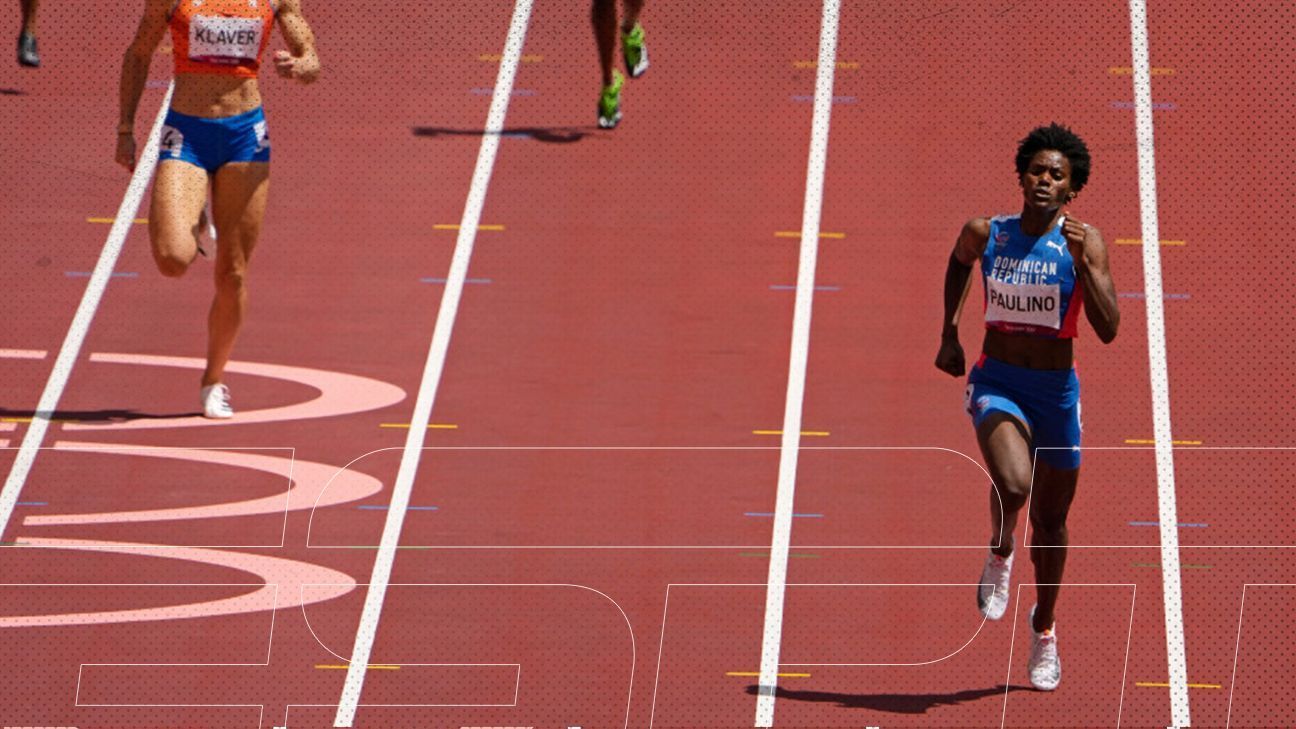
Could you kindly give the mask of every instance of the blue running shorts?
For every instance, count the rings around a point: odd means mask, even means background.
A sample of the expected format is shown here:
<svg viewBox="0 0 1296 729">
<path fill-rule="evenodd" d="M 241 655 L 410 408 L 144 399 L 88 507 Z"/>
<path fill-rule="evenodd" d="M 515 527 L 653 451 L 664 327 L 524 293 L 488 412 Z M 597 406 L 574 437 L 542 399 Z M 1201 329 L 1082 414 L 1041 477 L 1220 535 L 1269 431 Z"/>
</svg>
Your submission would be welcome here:
<svg viewBox="0 0 1296 729">
<path fill-rule="evenodd" d="M 1004 413 L 1022 422 L 1032 434 L 1031 446 L 1038 457 L 1057 469 L 1072 470 L 1079 468 L 1081 460 L 1080 444 L 1082 431 L 1079 381 L 1074 368 L 1063 370 L 1040 370 L 1020 367 L 983 355 L 969 374 L 964 406 L 977 428 L 994 412 Z"/>
<path fill-rule="evenodd" d="M 213 173 L 225 164 L 232 162 L 270 162 L 270 145 L 263 108 L 258 108 L 235 116 L 212 118 L 190 116 L 168 109 L 161 135 L 159 161 L 178 160 L 193 164 Z"/>
</svg>

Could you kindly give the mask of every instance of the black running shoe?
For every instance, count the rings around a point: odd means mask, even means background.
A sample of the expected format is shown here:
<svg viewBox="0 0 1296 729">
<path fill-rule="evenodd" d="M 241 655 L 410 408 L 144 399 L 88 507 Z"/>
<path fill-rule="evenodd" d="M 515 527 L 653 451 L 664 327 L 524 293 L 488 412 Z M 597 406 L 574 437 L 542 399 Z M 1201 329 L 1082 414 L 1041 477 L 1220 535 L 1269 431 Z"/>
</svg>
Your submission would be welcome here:
<svg viewBox="0 0 1296 729">
<path fill-rule="evenodd" d="M 35 36 L 28 33 L 24 32 L 19 35 L 17 46 L 17 57 L 18 63 L 22 66 L 35 68 L 40 66 L 40 60 L 37 45 L 37 40 Z"/>
</svg>

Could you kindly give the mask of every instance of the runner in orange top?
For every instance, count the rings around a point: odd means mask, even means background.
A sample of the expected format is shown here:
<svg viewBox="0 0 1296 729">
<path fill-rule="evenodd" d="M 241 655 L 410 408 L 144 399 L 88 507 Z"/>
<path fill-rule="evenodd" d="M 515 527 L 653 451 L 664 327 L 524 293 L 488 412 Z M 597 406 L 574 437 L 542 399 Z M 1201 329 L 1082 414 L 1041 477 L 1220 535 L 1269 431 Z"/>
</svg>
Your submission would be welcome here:
<svg viewBox="0 0 1296 729">
<path fill-rule="evenodd" d="M 301 12 L 301 0 L 147 0 L 144 15 L 123 61 L 120 90 L 121 112 L 115 160 L 132 171 L 136 162 L 134 119 L 154 51 L 169 25 L 175 57 L 175 89 L 163 130 L 148 228 L 155 260 L 163 276 L 181 277 L 198 254 L 209 185 L 217 240 L 214 301 L 210 310 L 206 369 L 202 375 L 200 397 L 205 417 L 232 418 L 228 388 L 221 382 L 247 306 L 247 264 L 258 237 L 268 197 L 270 144 L 256 75 L 275 21 L 290 51 L 278 51 L 273 59 L 278 75 L 310 84 L 321 72 L 313 35 Z"/>
</svg>

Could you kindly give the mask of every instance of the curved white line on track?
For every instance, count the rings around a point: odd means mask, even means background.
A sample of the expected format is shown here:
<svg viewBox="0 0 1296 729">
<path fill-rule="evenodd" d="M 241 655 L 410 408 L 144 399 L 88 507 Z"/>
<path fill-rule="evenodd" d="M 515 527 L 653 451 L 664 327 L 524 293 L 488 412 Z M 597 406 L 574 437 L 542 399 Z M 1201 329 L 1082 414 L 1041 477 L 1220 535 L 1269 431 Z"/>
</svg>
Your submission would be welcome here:
<svg viewBox="0 0 1296 729">
<path fill-rule="evenodd" d="M 299 561 L 248 553 L 196 548 L 176 548 L 165 551 L 158 550 L 157 545 L 65 539 L 22 538 L 17 542 L 22 546 L 167 558 L 239 570 L 259 577 L 264 583 L 251 592 L 232 597 L 190 604 L 99 612 L 0 617 L 0 628 L 77 626 L 199 618 L 260 612 L 331 600 L 355 590 L 356 582 L 344 573 L 325 567 Z M 327 587 L 307 600 L 301 586 L 306 584 Z M 153 587 L 167 585 L 142 585 Z"/>
<path fill-rule="evenodd" d="M 632 656 L 626 705 L 625 727 L 629 727 L 629 721 L 635 674 L 637 663 L 637 647 L 633 627 L 625 611 L 615 599 L 600 590 L 584 585 L 569 583 L 388 583 L 388 587 L 476 587 L 513 588 L 557 587 L 580 589 L 600 596 L 618 610 L 626 626 L 629 638 Z M 301 601 L 302 618 L 312 636 L 323 650 L 349 663 L 350 659 L 336 652 L 322 641 L 311 625 L 305 606 L 321 600 Z M 300 590 L 304 593 L 307 587 L 335 587 L 330 585 L 302 584 Z M 437 664 L 405 664 L 382 661 L 378 662 L 387 665 L 439 665 Z M 473 664 L 447 664 L 451 665 L 475 665 Z M 482 665 L 500 665 L 498 664 L 478 664 Z"/>
<path fill-rule="evenodd" d="M 123 523 L 225 518 L 299 511 L 342 504 L 366 498 L 382 490 L 382 483 L 372 476 L 326 464 L 240 452 L 59 441 L 54 444 L 54 449 L 102 454 L 167 458 L 253 469 L 277 475 L 291 474 L 291 487 L 284 493 L 243 501 L 177 508 L 84 514 L 29 515 L 23 522 L 23 526 Z"/>
<path fill-rule="evenodd" d="M 230 361 L 226 368 L 227 372 L 291 381 L 320 390 L 320 396 L 305 402 L 274 408 L 238 411 L 234 419 L 216 420 L 196 416 L 164 420 L 144 419 L 102 424 L 67 423 L 63 425 L 65 431 L 83 430 L 106 431 L 239 425 L 319 418 L 351 414 L 379 409 L 403 401 L 406 396 L 405 391 L 397 386 L 368 377 L 311 368 L 243 361 Z M 202 370 L 206 364 L 202 358 L 110 353 L 92 353 L 90 362 L 116 364 L 169 367 Z"/>
</svg>

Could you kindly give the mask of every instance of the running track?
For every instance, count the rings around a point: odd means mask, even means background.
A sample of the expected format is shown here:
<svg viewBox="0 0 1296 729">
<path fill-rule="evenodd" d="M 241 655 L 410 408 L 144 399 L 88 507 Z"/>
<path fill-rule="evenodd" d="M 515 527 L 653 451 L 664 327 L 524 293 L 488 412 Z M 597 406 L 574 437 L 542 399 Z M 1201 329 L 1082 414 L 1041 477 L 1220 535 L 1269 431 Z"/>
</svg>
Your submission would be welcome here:
<svg viewBox="0 0 1296 729">
<path fill-rule="evenodd" d="M 846 2 L 840 17 L 802 427 L 799 453 L 774 717 L 777 726 L 1165 726 L 1173 721 L 1168 672 L 1142 261 L 1128 9 L 1120 4 Z M 820 21 L 819 6 L 648 6 L 652 71 L 627 86 L 623 127 L 610 134 L 592 128 L 593 48 L 582 3 L 534 6 L 431 420 L 364 683 L 355 726 L 752 726 L 758 678 L 759 667 L 781 438 L 784 415 L 798 256 L 802 223 Z M 221 426 L 193 420 L 210 270 L 203 260 L 180 282 L 153 273 L 144 225 L 133 225 L 55 415 L 8 524 L 0 552 L 1 724 L 20 726 L 332 726 L 408 429 L 416 398 L 444 284 L 460 223 L 512 6 L 495 2 L 468 7 L 408 3 L 359 17 L 333 4 L 307 4 L 327 72 L 308 89 L 263 79 L 276 154 L 271 208 L 252 272 L 252 308 L 229 379 L 241 417 Z M 1194 725 L 1266 726 L 1296 723 L 1291 691 L 1296 505 L 1285 496 L 1295 461 L 1290 219 L 1293 12 L 1156 0 L 1148 7 L 1165 316 L 1189 705 Z M 1096 155 L 1095 175 L 1076 212 L 1105 231 L 1124 314 L 1121 337 L 1105 348 L 1088 332 L 1079 341 L 1087 454 L 1058 625 L 1066 680 L 1052 696 L 1029 691 L 1024 670 L 1026 595 L 1001 623 L 982 624 L 971 603 L 985 536 L 986 480 L 960 405 L 962 384 L 932 369 L 942 270 L 953 235 L 968 215 L 1014 209 L 1011 145 L 1029 126 L 1058 118 L 1082 131 Z M 118 61 L 136 21 L 103 4 L 42 9 L 43 70 L 0 75 L 5 193 L 0 199 L 0 282 L 6 295 L 0 342 L 0 459 L 8 474 L 109 228 L 127 179 L 110 161 Z M 145 129 L 161 101 L 170 61 L 160 55 L 138 117 Z M 975 305 L 963 330 L 970 353 L 978 340 Z M 1013 584 L 1031 579 L 1022 559 Z"/>
</svg>

